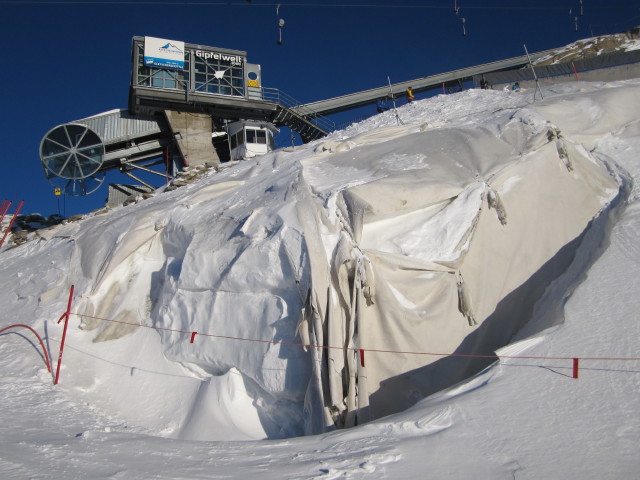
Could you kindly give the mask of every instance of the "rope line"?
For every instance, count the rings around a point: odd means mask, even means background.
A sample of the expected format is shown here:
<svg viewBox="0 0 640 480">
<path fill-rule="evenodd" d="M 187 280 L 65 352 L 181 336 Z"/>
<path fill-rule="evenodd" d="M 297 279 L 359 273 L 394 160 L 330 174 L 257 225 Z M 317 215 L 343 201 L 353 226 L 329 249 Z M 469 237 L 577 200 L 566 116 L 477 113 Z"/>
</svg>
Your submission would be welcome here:
<svg viewBox="0 0 640 480">
<path fill-rule="evenodd" d="M 345 347 L 322 345 L 307 344 L 299 342 L 288 342 L 272 340 L 258 339 L 253 339 L 233 336 L 196 332 L 199 335 L 208 337 L 240 341 L 309 348 L 317 348 L 350 351 L 358 352 L 362 351 L 378 353 L 387 353 L 407 355 L 420 355 L 446 357 L 484 358 L 509 359 L 550 360 L 572 360 L 576 358 L 583 360 L 624 361 L 640 361 L 640 357 L 586 357 L 564 356 L 525 356 L 503 355 L 489 355 L 450 353 L 423 352 L 379 349 L 371 349 L 364 347 Z M 88 318 L 97 320 L 141 327 L 157 330 L 167 331 L 184 334 L 193 334 L 194 330 L 178 330 L 165 327 L 158 327 L 135 323 L 109 319 L 88 315 L 70 312 L 71 314 L 83 318 Z"/>
</svg>

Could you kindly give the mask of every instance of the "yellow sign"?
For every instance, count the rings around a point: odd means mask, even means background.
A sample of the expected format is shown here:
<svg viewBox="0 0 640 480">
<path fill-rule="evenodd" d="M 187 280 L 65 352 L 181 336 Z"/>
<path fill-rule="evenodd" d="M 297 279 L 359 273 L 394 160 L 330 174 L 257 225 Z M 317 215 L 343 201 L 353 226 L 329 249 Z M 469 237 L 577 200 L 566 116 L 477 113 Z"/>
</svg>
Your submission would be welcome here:
<svg viewBox="0 0 640 480">
<path fill-rule="evenodd" d="M 61 195 L 61 189 L 59 188 L 55 188 L 54 190 L 54 194 L 57 196 Z"/>
<path fill-rule="evenodd" d="M 259 86 L 259 82 L 256 80 L 248 80 L 247 85 L 250 87 L 254 87 L 258 88 Z"/>
</svg>

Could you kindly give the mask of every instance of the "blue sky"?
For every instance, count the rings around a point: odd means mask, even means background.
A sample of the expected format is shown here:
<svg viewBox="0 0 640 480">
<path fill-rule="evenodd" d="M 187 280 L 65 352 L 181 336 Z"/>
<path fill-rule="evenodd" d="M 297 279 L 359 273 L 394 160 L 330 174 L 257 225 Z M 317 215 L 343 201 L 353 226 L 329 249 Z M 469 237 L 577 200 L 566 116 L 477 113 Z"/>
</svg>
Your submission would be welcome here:
<svg viewBox="0 0 640 480">
<path fill-rule="evenodd" d="M 205 1 L 92 1 L 0 1 L 0 29 L 3 38 L 2 59 L 2 102 L 4 117 L 0 131 L 3 173 L 0 177 L 2 198 L 13 202 L 12 212 L 20 200 L 26 201 L 22 213 L 85 213 L 103 205 L 107 194 L 106 184 L 88 197 L 60 199 L 44 177 L 38 154 L 41 138 L 54 126 L 117 108 L 126 108 L 131 71 L 130 53 L 132 36 L 152 36 L 248 52 L 248 62 L 261 64 L 263 85 L 280 89 L 303 103 L 329 98 L 385 85 L 388 77 L 395 83 L 524 54 L 523 43 L 531 53 L 564 45 L 581 38 L 625 31 L 640 24 L 640 5 L 634 0 L 582 0 L 584 15 L 580 16 L 580 0 L 352 0 L 337 2 L 282 0 L 276 16 L 277 3 L 257 0 L 221 2 Z M 373 107 L 339 115 L 338 121 L 373 113 Z M 278 46 L 278 17 L 284 19 L 283 44 Z M 113 172 L 106 181 L 127 183 L 126 177 Z M 463 37 L 460 19 L 453 13 L 456 3 L 468 34 Z M 578 29 L 576 33 L 574 17 L 578 15 Z"/>
</svg>

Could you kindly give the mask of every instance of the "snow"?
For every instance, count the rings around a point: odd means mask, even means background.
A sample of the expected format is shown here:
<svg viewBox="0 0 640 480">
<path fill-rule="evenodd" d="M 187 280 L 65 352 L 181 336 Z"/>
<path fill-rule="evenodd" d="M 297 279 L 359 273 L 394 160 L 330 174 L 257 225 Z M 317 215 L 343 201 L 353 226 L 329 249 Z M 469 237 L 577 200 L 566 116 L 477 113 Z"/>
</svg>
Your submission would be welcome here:
<svg viewBox="0 0 640 480">
<path fill-rule="evenodd" d="M 621 47 L 626 51 L 630 51 L 640 49 L 640 39 L 635 38 L 637 39 L 631 39 Z"/>
<path fill-rule="evenodd" d="M 609 54 L 619 52 L 626 52 L 636 50 L 640 47 L 640 39 L 637 37 L 638 27 L 623 33 L 595 37 L 583 39 L 568 45 L 538 59 L 533 62 L 534 65 L 545 64 L 558 64 L 581 58 L 586 54 L 587 58 L 590 56 L 598 56 L 604 54 Z"/>
<path fill-rule="evenodd" d="M 639 126 L 637 115 L 640 79 L 621 82 L 560 84 L 543 89 L 544 101 L 534 101 L 534 91 L 511 92 L 476 90 L 418 101 L 398 109 L 401 126 L 391 110 L 310 144 L 239 163 L 192 184 L 133 205 L 45 231 L 20 247 L 1 250 L 1 298 L 7 313 L 0 327 L 26 322 L 44 335 L 55 366 L 63 327 L 57 321 L 66 309 L 70 284 L 77 288 L 72 310 L 88 316 L 71 315 L 59 385 L 54 386 L 28 330 L 0 335 L 0 477 L 5 478 L 258 478 L 273 479 L 400 478 L 634 478 L 640 466 L 640 363 L 638 359 L 640 247 Z M 308 280 L 304 273 L 310 260 L 299 246 L 300 223 L 316 221 L 298 217 L 292 200 L 302 201 L 305 181 L 327 210 L 327 219 L 317 225 L 328 261 L 338 238 L 330 222 L 338 222 L 337 193 L 384 178 L 392 189 L 410 187 L 411 172 L 424 171 L 441 180 L 451 165 L 479 176 L 444 210 L 436 205 L 397 216 L 381 201 L 375 221 L 365 226 L 366 248 L 402 255 L 408 252 L 425 262 L 456 260 L 468 246 L 467 232 L 486 188 L 484 173 L 474 171 L 473 157 L 481 152 L 484 162 L 528 151 L 533 143 L 545 141 L 549 125 L 560 125 L 563 139 L 594 163 L 603 161 L 627 196 L 594 221 L 583 237 L 572 263 L 544 292 L 529 323 L 498 353 L 504 357 L 471 378 L 419 401 L 407 410 L 353 428 L 305 437 L 303 402 L 312 368 L 308 352 L 294 344 Z M 517 194 L 524 178 L 506 175 L 499 195 Z M 415 308 L 415 301 L 396 289 L 391 292 L 400 304 Z M 580 379 L 571 378 L 573 357 L 580 357 Z M 512 145 L 498 148 L 489 140 L 499 134 Z M 598 202 L 607 206 L 617 191 L 610 189 Z M 249 344 L 234 338 L 276 340 Z M 524 138 L 520 126 L 527 125 L 533 136 Z"/>
</svg>

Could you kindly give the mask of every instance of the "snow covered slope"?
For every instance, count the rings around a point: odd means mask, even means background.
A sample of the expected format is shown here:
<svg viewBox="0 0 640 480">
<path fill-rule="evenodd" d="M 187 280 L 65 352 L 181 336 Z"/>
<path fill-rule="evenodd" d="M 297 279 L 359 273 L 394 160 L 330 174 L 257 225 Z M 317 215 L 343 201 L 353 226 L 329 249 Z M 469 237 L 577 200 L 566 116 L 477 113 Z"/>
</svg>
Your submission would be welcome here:
<svg viewBox="0 0 640 480">
<path fill-rule="evenodd" d="M 606 54 L 636 50 L 640 48 L 640 26 L 632 29 L 624 33 L 600 36 L 585 39 L 577 41 L 562 48 L 558 49 L 553 53 L 540 58 L 534 61 L 534 65 L 550 65 L 560 63 L 567 63 L 573 61 L 597 57 L 602 54 Z"/>
<path fill-rule="evenodd" d="M 347 392 L 341 421 L 350 424 L 349 412 L 363 412 L 357 396 L 392 377 L 373 378 L 376 370 L 397 370 L 398 359 L 366 351 L 364 372 L 354 350 L 324 357 L 297 344 L 332 338 L 361 349 L 394 336 L 365 337 L 366 326 L 350 324 L 351 311 L 361 313 L 373 298 L 378 314 L 358 317 L 380 325 L 401 311 L 408 322 L 422 308 L 429 316 L 437 305 L 446 321 L 433 330 L 402 337 L 421 352 L 451 352 L 491 317 L 502 300 L 522 285 L 540 302 L 521 306 L 523 316 L 473 339 L 468 348 L 476 352 L 497 348 L 529 321 L 503 355 L 539 357 L 637 357 L 638 326 L 635 320 L 639 250 L 634 245 L 640 225 L 636 211 L 640 132 L 636 109 L 640 95 L 639 80 L 609 84 L 567 84 L 545 90 L 545 100 L 533 103 L 533 92 L 472 91 L 420 101 L 397 110 L 405 125 L 398 125 L 392 111 L 379 115 L 319 142 L 239 164 L 190 185 L 143 202 L 46 231 L 41 238 L 2 253 L 2 299 L 8 313 L 3 324 L 27 323 L 47 335 L 49 347 L 57 353 L 69 285 L 77 285 L 71 320 L 60 384 L 55 388 L 27 334 L 0 336 L 1 381 L 0 472 L 4 478 L 242 478 L 258 473 L 261 478 L 421 478 L 427 471 L 439 478 L 628 478 L 638 469 L 640 426 L 637 416 L 640 361 L 583 360 L 580 380 L 571 380 L 571 360 L 504 359 L 474 377 L 431 396 L 406 411 L 347 430 L 280 441 L 212 442 L 293 436 L 335 419 L 333 410 L 322 412 L 320 387 Z M 412 360 L 402 359 L 416 389 L 410 399 L 398 388 L 382 399 L 399 398 L 403 409 L 430 391 L 423 381 L 450 382 L 460 365 L 448 363 L 424 377 Z M 428 308 L 419 304 L 420 281 L 438 282 L 446 278 Z M 345 323 L 325 322 L 337 304 Z M 612 220 L 611 247 L 601 251 Z M 348 404 L 355 385 L 355 410 Z M 544 281 L 527 282 L 543 271 Z"/>
</svg>

